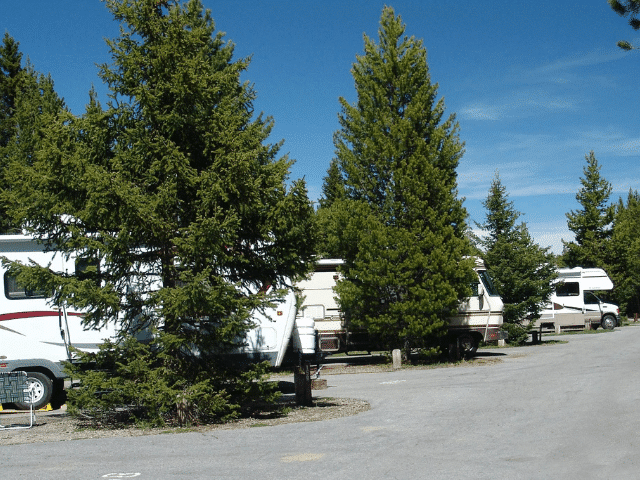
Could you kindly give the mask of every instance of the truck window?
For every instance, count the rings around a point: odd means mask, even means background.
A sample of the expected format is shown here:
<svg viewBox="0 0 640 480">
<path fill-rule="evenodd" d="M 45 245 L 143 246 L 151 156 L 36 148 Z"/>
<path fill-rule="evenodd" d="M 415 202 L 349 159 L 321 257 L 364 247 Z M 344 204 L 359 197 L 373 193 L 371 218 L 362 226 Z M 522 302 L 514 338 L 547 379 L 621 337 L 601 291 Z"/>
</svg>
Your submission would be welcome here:
<svg viewBox="0 0 640 480">
<path fill-rule="evenodd" d="M 45 291 L 40 291 L 30 290 L 26 289 L 19 284 L 14 276 L 8 275 L 6 272 L 4 275 L 4 285 L 5 295 L 8 299 L 12 300 L 23 299 L 42 298 L 46 298 Z"/>
<path fill-rule="evenodd" d="M 557 284 L 556 289 L 556 296 L 579 296 L 579 282 L 565 282 Z"/>
<path fill-rule="evenodd" d="M 599 304 L 600 302 L 599 298 L 593 293 L 589 291 L 585 291 L 584 294 L 584 303 L 589 305 L 592 304 Z"/>
<path fill-rule="evenodd" d="M 486 270 L 479 270 L 478 274 L 485 289 L 487 293 L 491 296 L 499 296 L 499 294 L 493 283 L 493 282 L 489 274 Z M 477 285 L 476 287 L 476 296 L 477 294 Z"/>
</svg>

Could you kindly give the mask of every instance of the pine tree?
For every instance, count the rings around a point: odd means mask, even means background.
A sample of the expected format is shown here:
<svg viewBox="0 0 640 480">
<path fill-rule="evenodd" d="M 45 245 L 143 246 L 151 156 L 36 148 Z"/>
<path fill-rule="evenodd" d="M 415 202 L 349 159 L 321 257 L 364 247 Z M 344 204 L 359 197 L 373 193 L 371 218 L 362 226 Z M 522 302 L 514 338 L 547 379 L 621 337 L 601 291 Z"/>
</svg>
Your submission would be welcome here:
<svg viewBox="0 0 640 480">
<path fill-rule="evenodd" d="M 149 362 L 140 379 L 139 397 L 126 401 L 143 405 L 157 423 L 180 395 L 196 402 L 203 417 L 232 415 L 255 389 L 254 376 L 231 369 L 225 357 L 218 355 L 237 345 L 251 325 L 251 310 L 269 305 L 278 295 L 256 295 L 265 285 L 286 286 L 305 272 L 314 250 L 314 217 L 303 180 L 287 183 L 291 161 L 278 155 L 280 144 L 265 144 L 273 125 L 271 118 L 253 117 L 254 89 L 239 79 L 248 66 L 249 59 L 233 60 L 233 44 L 225 41 L 199 0 L 158 2 L 147 0 L 108 0 L 107 6 L 122 26 L 119 38 L 108 42 L 113 63 L 100 66 L 100 76 L 112 93 L 105 109 L 91 91 L 85 113 L 79 118 L 61 110 L 50 122 L 37 146 L 32 165 L 18 160 L 11 163 L 11 202 L 13 216 L 50 247 L 67 255 L 75 252 L 87 269 L 83 275 L 57 275 L 44 268 L 15 266 L 21 283 L 45 285 L 54 292 L 55 301 L 84 309 L 89 327 L 115 322 L 128 329 L 147 324 L 159 330 L 153 348 L 144 356 L 137 345 L 123 341 L 125 353 L 132 355 L 131 370 L 144 358 Z M 112 371 L 101 387 L 127 383 L 118 371 Z M 105 362 L 114 357 L 109 349 L 103 356 Z M 90 386 L 100 389 L 100 381 Z"/>
<path fill-rule="evenodd" d="M 341 174 L 337 159 L 333 159 L 330 164 L 329 168 L 327 171 L 327 175 L 324 179 L 322 190 L 322 196 L 319 201 L 320 208 L 329 208 L 335 201 L 344 199 L 345 195 L 345 190 L 344 181 Z"/>
<path fill-rule="evenodd" d="M 344 270 L 345 279 L 337 288 L 342 306 L 348 321 L 364 327 L 387 348 L 431 347 L 437 344 L 446 331 L 448 317 L 456 311 L 460 300 L 469 294 L 473 273 L 470 259 L 464 259 L 470 252 L 470 245 L 465 236 L 467 213 L 457 195 L 457 166 L 463 152 L 454 116 L 444 117 L 444 100 L 436 100 L 438 86 L 431 83 L 423 42 L 404 35 L 405 27 L 392 8 L 385 7 L 381 15 L 378 44 L 364 35 L 365 50 L 352 67 L 358 101 L 352 105 L 341 97 L 340 129 L 334 136 L 338 166 L 344 183 L 345 200 L 333 202 L 334 230 L 345 263 Z"/>
<path fill-rule="evenodd" d="M 538 318 L 541 310 L 553 291 L 553 281 L 556 277 L 554 257 L 548 248 L 542 248 L 534 242 L 524 222 L 516 224 L 521 214 L 516 210 L 512 201 L 509 201 L 506 189 L 496 171 L 487 199 L 482 203 L 487 210 L 485 223 L 477 225 L 486 232 L 486 236 L 479 241 L 484 250 L 483 258 L 504 303 L 504 327 L 509 333 L 509 342 L 520 343 L 527 339 L 527 328 L 531 320 Z"/>
<path fill-rule="evenodd" d="M 640 196 L 637 191 L 630 190 L 628 194 L 626 204 L 620 199 L 616 207 L 614 223 L 607 264 L 607 270 L 614 283 L 613 297 L 620 307 L 622 312 L 627 314 L 640 313 L 640 280 L 636 272 L 640 271 L 640 238 L 637 233 L 640 229 Z"/>
<path fill-rule="evenodd" d="M 340 245 L 340 232 L 343 227 L 343 222 L 340 218 L 341 209 L 339 205 L 345 198 L 345 188 L 344 183 L 337 159 L 334 158 L 331 162 L 323 183 L 322 190 L 322 196 L 319 200 L 319 206 L 316 215 L 319 231 L 318 254 L 326 258 L 341 258 L 343 255 L 343 251 Z"/>
<path fill-rule="evenodd" d="M 566 214 L 568 221 L 568 227 L 575 235 L 575 242 L 564 242 L 563 262 L 570 267 L 603 267 L 606 262 L 606 253 L 607 243 L 611 236 L 611 225 L 614 213 L 613 207 L 608 203 L 612 188 L 610 183 L 600 175 L 600 167 L 593 151 L 585 158 L 587 165 L 583 168 L 584 176 L 581 180 L 582 187 L 575 197 L 583 208 Z"/>
<path fill-rule="evenodd" d="M 22 55 L 19 51 L 19 43 L 14 40 L 8 33 L 5 33 L 2 44 L 0 47 L 0 150 L 8 145 L 10 139 L 14 134 L 14 129 L 12 120 L 15 110 L 16 97 L 20 89 L 20 84 L 22 68 Z"/>
<path fill-rule="evenodd" d="M 6 32 L 0 52 L 0 193 L 8 187 L 7 171 L 9 158 L 18 159 L 25 163 L 33 162 L 34 148 L 42 134 L 41 127 L 47 124 L 51 117 L 64 107 L 64 103 L 55 92 L 51 77 L 40 74 L 29 63 L 23 68 L 21 64 L 22 55 L 19 51 L 19 44 Z M 21 231 L 21 225 L 10 218 L 7 212 L 7 208 L 0 200 L 0 233 L 16 233 Z"/>
</svg>

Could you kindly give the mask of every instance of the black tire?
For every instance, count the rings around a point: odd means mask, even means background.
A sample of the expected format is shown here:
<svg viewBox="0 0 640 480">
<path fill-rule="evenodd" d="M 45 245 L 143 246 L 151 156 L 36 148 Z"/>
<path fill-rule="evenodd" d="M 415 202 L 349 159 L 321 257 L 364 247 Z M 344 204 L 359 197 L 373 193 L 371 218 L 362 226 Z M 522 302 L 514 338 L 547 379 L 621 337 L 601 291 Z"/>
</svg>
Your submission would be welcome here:
<svg viewBox="0 0 640 480">
<path fill-rule="evenodd" d="M 36 410 L 44 407 L 50 402 L 53 391 L 53 385 L 51 380 L 47 375 L 37 372 L 27 372 L 27 383 L 30 389 L 33 389 L 34 395 L 33 409 Z M 31 404 L 27 402 L 16 402 L 15 405 L 18 410 L 29 410 Z"/>
<path fill-rule="evenodd" d="M 601 325 L 603 329 L 608 330 L 613 330 L 615 327 L 617 322 L 615 317 L 612 315 L 606 315 L 602 318 L 601 323 Z"/>
<path fill-rule="evenodd" d="M 55 379 L 53 382 L 53 390 L 50 402 L 52 409 L 56 410 L 66 403 L 67 399 L 67 393 L 64 387 L 64 379 Z"/>
<path fill-rule="evenodd" d="M 478 348 L 478 342 L 476 338 L 472 335 L 464 334 L 459 337 L 461 354 L 462 358 L 467 359 L 472 358 L 475 354 Z"/>
</svg>

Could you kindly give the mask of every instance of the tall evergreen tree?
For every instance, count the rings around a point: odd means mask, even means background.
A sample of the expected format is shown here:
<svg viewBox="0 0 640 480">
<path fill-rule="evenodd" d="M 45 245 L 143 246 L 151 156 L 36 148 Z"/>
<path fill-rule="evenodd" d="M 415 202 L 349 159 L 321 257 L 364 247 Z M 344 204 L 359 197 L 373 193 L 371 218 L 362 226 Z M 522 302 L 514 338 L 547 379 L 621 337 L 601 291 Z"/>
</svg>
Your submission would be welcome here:
<svg viewBox="0 0 640 480">
<path fill-rule="evenodd" d="M 10 138 L 14 135 L 14 131 L 12 119 L 15 111 L 16 97 L 20 89 L 20 84 L 22 68 L 22 55 L 19 51 L 19 43 L 14 40 L 8 33 L 5 33 L 2 44 L 0 47 L 0 150 L 8 145 Z"/>
<path fill-rule="evenodd" d="M 329 208 L 335 201 L 344 199 L 345 195 L 345 187 L 344 183 L 337 159 L 333 158 L 327 171 L 327 175 L 324 179 L 322 190 L 322 196 L 319 201 L 320 208 Z"/>
<path fill-rule="evenodd" d="M 640 279 L 637 274 L 640 269 L 640 238 L 637 234 L 640 230 L 640 196 L 637 191 L 629 191 L 626 202 L 620 199 L 616 207 L 615 216 L 607 266 L 607 270 L 614 283 L 614 289 L 612 293 L 614 299 L 619 305 L 623 313 L 629 314 L 640 313 Z"/>
<path fill-rule="evenodd" d="M 339 214 L 341 209 L 336 205 L 345 199 L 345 187 L 344 183 L 337 159 L 333 158 L 331 162 L 323 183 L 322 192 L 322 196 L 319 200 L 319 207 L 317 211 L 317 219 L 319 230 L 319 236 L 318 251 L 319 255 L 329 258 L 340 258 L 344 255 L 340 245 L 340 237 L 339 233 L 343 227 L 343 223 L 340 218 Z"/>
<path fill-rule="evenodd" d="M 26 163 L 33 162 L 34 147 L 41 136 L 41 127 L 47 124 L 51 117 L 64 107 L 64 103 L 55 92 L 51 77 L 37 73 L 29 63 L 23 68 L 21 64 L 22 55 L 19 51 L 19 44 L 6 32 L 0 51 L 0 192 L 10 187 L 7 175 L 9 158 L 18 159 Z M 13 233 L 21 231 L 21 225 L 10 218 L 5 206 L 0 199 L 0 233 Z"/>
<path fill-rule="evenodd" d="M 338 164 L 344 183 L 345 199 L 333 203 L 339 249 L 345 260 L 344 279 L 337 288 L 342 306 L 348 321 L 364 327 L 387 348 L 434 346 L 446 331 L 447 318 L 456 311 L 460 300 L 469 294 L 473 274 L 469 242 L 464 235 L 467 215 L 457 194 L 457 166 L 463 152 L 454 116 L 444 117 L 444 100 L 437 100 L 437 86 L 431 83 L 423 42 L 405 35 L 405 26 L 392 8 L 385 7 L 381 15 L 378 44 L 364 35 L 364 54 L 358 57 L 352 69 L 358 101 L 352 105 L 341 97 L 340 129 L 334 136 Z"/>
<path fill-rule="evenodd" d="M 504 302 L 504 327 L 509 333 L 510 342 L 519 343 L 527 339 L 527 327 L 532 319 L 538 318 L 542 308 L 553 291 L 553 281 L 556 277 L 554 257 L 548 248 L 542 248 L 534 242 L 524 222 L 516 224 L 521 214 L 514 207 L 513 202 L 508 199 L 506 188 L 502 183 L 497 172 L 491 185 L 487 199 L 482 203 L 487 210 L 485 223 L 477 225 L 487 233 L 480 241 L 484 251 L 483 256 L 488 270 Z"/>
<path fill-rule="evenodd" d="M 605 265 L 607 243 L 611 236 L 611 224 L 613 220 L 614 208 L 608 203 L 612 188 L 610 183 L 600 175 L 600 166 L 592 150 L 589 155 L 585 157 L 587 164 L 583 169 L 584 177 L 580 179 L 582 186 L 576 197 L 582 208 L 578 210 L 567 213 L 568 227 L 575 235 L 575 242 L 564 242 L 563 262 L 570 267 L 580 266 L 585 267 L 601 267 Z"/>
<path fill-rule="evenodd" d="M 287 285 L 305 272 L 314 250 L 314 218 L 303 180 L 287 184 L 291 160 L 277 155 L 281 144 L 265 144 L 274 121 L 253 116 L 254 89 L 239 79 L 248 66 L 249 59 L 233 60 L 234 45 L 224 39 L 200 1 L 107 0 L 106 4 L 122 26 L 119 38 L 108 41 L 113 62 L 100 67 L 100 76 L 111 91 L 107 108 L 103 108 L 93 92 L 82 118 L 61 110 L 47 125 L 30 164 L 17 160 L 12 163 L 10 200 L 13 215 L 50 248 L 68 254 L 75 253 L 88 268 L 84 275 L 58 275 L 46 268 L 13 266 L 23 285 L 45 285 L 54 292 L 54 301 L 85 309 L 88 327 L 114 321 L 127 328 L 149 323 L 160 331 L 151 350 L 141 355 L 141 346 L 123 342 L 133 357 L 125 370 L 132 372 L 144 357 L 149 363 L 143 378 L 125 379 L 145 383 L 121 402 L 144 405 L 161 422 L 163 412 L 175 405 L 177 394 L 195 400 L 202 416 L 233 414 L 254 386 L 249 375 L 231 369 L 225 358 L 215 355 L 236 346 L 251 324 L 250 311 L 271 304 L 281 292 L 270 295 L 256 294 L 265 285 Z M 124 373 L 114 371 L 101 387 L 125 384 Z"/>
</svg>

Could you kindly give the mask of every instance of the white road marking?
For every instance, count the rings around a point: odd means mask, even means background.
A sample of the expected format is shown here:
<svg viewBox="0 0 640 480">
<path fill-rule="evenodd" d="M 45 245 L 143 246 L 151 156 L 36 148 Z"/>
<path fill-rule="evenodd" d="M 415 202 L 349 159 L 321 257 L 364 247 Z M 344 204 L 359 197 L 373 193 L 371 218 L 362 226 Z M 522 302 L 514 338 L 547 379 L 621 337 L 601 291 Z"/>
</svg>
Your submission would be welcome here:
<svg viewBox="0 0 640 480">
<path fill-rule="evenodd" d="M 103 474 L 102 478 L 112 478 L 116 479 L 131 478 L 137 477 L 141 475 L 141 473 L 109 473 L 104 475 Z"/>
</svg>

